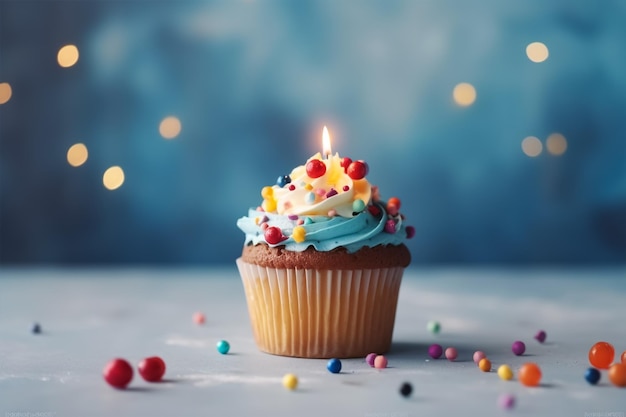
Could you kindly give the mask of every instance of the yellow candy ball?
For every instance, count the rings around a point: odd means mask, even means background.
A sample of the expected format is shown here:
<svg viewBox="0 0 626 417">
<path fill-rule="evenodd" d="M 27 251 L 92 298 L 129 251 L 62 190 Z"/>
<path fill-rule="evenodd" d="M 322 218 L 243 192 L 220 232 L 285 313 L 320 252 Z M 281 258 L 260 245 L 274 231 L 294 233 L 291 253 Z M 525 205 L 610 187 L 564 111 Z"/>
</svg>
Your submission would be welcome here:
<svg viewBox="0 0 626 417">
<path fill-rule="evenodd" d="M 298 378 L 293 374 L 285 374 L 282 381 L 283 386 L 287 389 L 292 390 L 296 389 L 298 384 Z"/>
<path fill-rule="evenodd" d="M 265 212 L 273 212 L 275 211 L 277 207 L 277 203 L 276 202 L 273 198 L 268 198 L 270 199 L 265 199 L 262 204 L 262 207 Z"/>
<path fill-rule="evenodd" d="M 293 230 L 292 237 L 296 242 L 301 243 L 301 242 L 305 241 L 306 232 L 303 226 L 295 226 Z"/>
<path fill-rule="evenodd" d="M 270 186 L 266 186 L 262 188 L 261 194 L 264 199 L 268 199 L 273 197 L 273 188 Z"/>
<path fill-rule="evenodd" d="M 478 366 L 482 372 L 490 372 L 492 364 L 491 363 L 488 358 L 484 358 L 480 360 Z"/>
<path fill-rule="evenodd" d="M 511 380 L 513 377 L 513 372 L 511 368 L 507 365 L 506 364 L 500 366 L 497 371 L 498 376 L 503 380 Z"/>
</svg>

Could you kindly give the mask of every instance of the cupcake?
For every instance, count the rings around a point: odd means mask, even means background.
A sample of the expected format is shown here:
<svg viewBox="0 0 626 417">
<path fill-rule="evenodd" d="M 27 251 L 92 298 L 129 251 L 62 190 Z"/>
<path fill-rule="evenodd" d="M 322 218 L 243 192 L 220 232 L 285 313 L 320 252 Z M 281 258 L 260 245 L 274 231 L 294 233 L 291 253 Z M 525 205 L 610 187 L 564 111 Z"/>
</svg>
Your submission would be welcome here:
<svg viewBox="0 0 626 417">
<path fill-rule="evenodd" d="M 354 161 L 325 150 L 324 157 L 318 153 L 296 168 L 289 175 L 279 176 L 275 185 L 263 187 L 261 193 L 263 200 L 260 207 L 250 209 L 247 215 L 237 220 L 237 226 L 246 234 L 242 254 L 236 261 L 244 287 L 253 334 L 259 349 L 270 354 L 308 358 L 339 358 L 362 357 L 371 352 L 382 353 L 388 351 L 391 345 L 398 295 L 404 268 L 409 265 L 411 256 L 404 242 L 413 236 L 414 228 L 405 225 L 398 198 L 381 199 L 377 187 L 371 185 L 366 178 L 368 167 L 364 161 Z"/>
</svg>

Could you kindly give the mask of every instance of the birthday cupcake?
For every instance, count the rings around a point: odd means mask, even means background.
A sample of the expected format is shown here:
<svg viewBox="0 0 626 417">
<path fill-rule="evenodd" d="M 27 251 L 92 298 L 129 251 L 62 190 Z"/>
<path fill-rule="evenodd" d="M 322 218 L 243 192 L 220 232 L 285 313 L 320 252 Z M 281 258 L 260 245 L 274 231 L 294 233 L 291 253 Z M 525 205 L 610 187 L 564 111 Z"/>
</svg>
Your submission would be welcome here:
<svg viewBox="0 0 626 417">
<path fill-rule="evenodd" d="M 377 187 L 372 186 L 366 178 L 368 167 L 364 161 L 354 161 L 331 154 L 325 128 L 324 157 L 319 153 L 309 158 L 305 164 L 297 167 L 288 175 L 280 176 L 276 184 L 262 188 L 262 205 L 238 220 L 237 225 L 246 235 L 242 255 L 236 261 L 243 283 L 254 337 L 259 349 L 270 354 L 309 358 L 339 358 L 362 357 L 371 352 L 384 353 L 390 349 L 399 290 L 404 269 L 410 264 L 411 256 L 404 242 L 413 236 L 414 228 L 405 225 L 398 198 L 381 199 Z"/>
</svg>

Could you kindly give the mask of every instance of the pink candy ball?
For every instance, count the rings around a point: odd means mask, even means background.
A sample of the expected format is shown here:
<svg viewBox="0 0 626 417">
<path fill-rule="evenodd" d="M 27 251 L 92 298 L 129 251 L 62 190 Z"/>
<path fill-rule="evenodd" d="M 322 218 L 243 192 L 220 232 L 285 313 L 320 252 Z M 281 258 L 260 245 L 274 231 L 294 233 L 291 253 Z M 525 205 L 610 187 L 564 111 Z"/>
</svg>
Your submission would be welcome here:
<svg viewBox="0 0 626 417">
<path fill-rule="evenodd" d="M 513 395 L 509 394 L 504 394 L 499 397 L 498 402 L 499 406 L 503 409 L 510 409 L 514 407 L 515 403 L 515 398 Z"/>
<path fill-rule="evenodd" d="M 473 355 L 473 361 L 477 364 L 479 363 L 481 359 L 486 358 L 486 356 L 484 352 L 480 351 L 476 351 Z"/>
<path fill-rule="evenodd" d="M 367 355 L 365 359 L 366 362 L 369 366 L 374 367 L 375 363 L 375 359 L 377 355 L 376 353 L 371 353 Z"/>
<path fill-rule="evenodd" d="M 457 359 L 458 356 L 458 352 L 456 348 L 452 347 L 448 347 L 445 351 L 445 356 L 449 361 L 453 361 Z"/>
<path fill-rule="evenodd" d="M 200 325 L 205 323 L 206 319 L 204 314 L 200 312 L 195 312 L 193 315 L 193 322 L 196 324 Z"/>
<path fill-rule="evenodd" d="M 387 367 L 388 363 L 388 361 L 385 356 L 381 355 L 377 355 L 374 361 L 374 367 L 378 369 L 382 369 Z"/>
</svg>

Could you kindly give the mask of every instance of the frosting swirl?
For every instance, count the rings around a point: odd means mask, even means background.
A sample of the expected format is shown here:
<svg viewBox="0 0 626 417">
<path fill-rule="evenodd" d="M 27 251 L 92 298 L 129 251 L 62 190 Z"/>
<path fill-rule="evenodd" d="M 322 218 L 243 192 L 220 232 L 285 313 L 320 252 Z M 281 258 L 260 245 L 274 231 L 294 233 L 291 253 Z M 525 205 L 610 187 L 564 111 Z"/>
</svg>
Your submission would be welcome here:
<svg viewBox="0 0 626 417">
<path fill-rule="evenodd" d="M 248 215 L 237 220 L 237 225 L 246 235 L 245 244 L 265 243 L 272 247 L 283 245 L 286 250 L 300 252 L 312 246 L 318 251 L 328 251 L 343 246 L 349 252 L 354 252 L 365 246 L 372 247 L 379 245 L 400 245 L 414 234 L 414 227 L 404 225 L 403 217 L 399 212 L 400 200 L 394 197 L 385 203 L 379 199 L 377 187 L 371 186 L 365 177 L 368 169 L 365 162 L 341 158 L 336 154 L 325 159 L 318 153 L 307 160 L 307 164 L 296 167 L 288 176 L 279 177 L 276 185 L 262 188 L 263 204 L 258 208 L 249 210 Z"/>
</svg>

